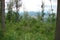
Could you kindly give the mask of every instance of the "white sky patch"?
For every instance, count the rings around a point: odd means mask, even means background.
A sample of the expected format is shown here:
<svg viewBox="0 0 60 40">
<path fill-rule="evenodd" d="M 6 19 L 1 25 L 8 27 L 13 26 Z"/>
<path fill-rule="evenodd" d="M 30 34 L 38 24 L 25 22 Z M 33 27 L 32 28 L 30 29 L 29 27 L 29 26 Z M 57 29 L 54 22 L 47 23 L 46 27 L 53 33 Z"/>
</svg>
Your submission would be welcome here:
<svg viewBox="0 0 60 40">
<path fill-rule="evenodd" d="M 40 4 L 41 0 L 23 0 L 23 3 L 26 8 L 26 10 L 31 11 L 36 11 L 40 9 L 39 6 L 40 8 L 41 2 Z"/>
<path fill-rule="evenodd" d="M 41 4 L 42 0 L 22 0 L 23 5 L 22 6 L 20 9 L 20 11 L 24 12 L 23 11 L 23 10 L 32 11 L 41 11 Z M 45 10 L 49 10 L 51 5 L 50 2 L 50 0 L 44 0 L 45 8 Z M 52 0 L 52 4 L 54 11 L 55 12 L 56 12 L 57 6 L 57 0 Z M 5 0 L 5 2 L 8 2 L 10 0 Z M 4 7 L 7 8 L 7 7 L 8 6 Z M 23 9 L 24 6 L 25 9 Z M 47 6 L 48 6 L 48 7 L 47 8 Z M 55 7 L 54 8 L 54 6 L 55 6 Z"/>
</svg>

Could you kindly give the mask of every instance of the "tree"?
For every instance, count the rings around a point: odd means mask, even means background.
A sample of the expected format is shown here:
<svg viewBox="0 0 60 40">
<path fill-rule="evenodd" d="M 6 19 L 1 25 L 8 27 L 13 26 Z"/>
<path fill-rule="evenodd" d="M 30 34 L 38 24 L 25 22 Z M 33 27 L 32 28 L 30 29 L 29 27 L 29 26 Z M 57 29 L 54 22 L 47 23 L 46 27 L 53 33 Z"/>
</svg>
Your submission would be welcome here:
<svg viewBox="0 0 60 40">
<path fill-rule="evenodd" d="M 56 34 L 55 32 L 56 36 L 55 34 L 55 40 L 60 40 L 60 30 L 59 32 L 60 28 L 60 0 L 58 0 L 57 11 L 57 16 L 56 27 Z"/>
<path fill-rule="evenodd" d="M 4 35 L 5 29 L 5 0 L 1 0 L 1 19 L 2 31 Z"/>
<path fill-rule="evenodd" d="M 42 6 L 41 4 L 42 12 L 42 20 L 41 18 L 42 22 L 45 14 L 44 11 L 44 1 L 42 0 Z"/>
<path fill-rule="evenodd" d="M 1 22 L 1 0 L 0 1 L 0 24 Z"/>
<path fill-rule="evenodd" d="M 8 9 L 7 18 L 9 21 L 9 23 L 12 19 L 12 12 L 13 6 L 14 4 L 12 0 L 10 0 L 10 1 L 7 5 Z"/>
<path fill-rule="evenodd" d="M 54 22 L 53 21 L 55 22 L 56 17 L 55 19 L 55 13 L 53 13 L 52 2 L 52 0 L 49 0 L 51 5 L 51 9 L 50 12 L 52 13 L 49 13 L 48 18 L 49 23 L 50 22 Z"/>
<path fill-rule="evenodd" d="M 53 0 L 50 0 L 51 7 L 51 11 L 53 14 L 52 3 L 51 1 Z"/>
<path fill-rule="evenodd" d="M 21 1 L 22 0 L 15 0 L 15 4 L 16 10 L 16 21 L 20 20 L 19 19 L 19 15 L 18 10 L 19 12 L 19 7 L 21 7 L 22 6 Z M 20 3 L 19 4 L 19 2 L 20 2 Z"/>
</svg>

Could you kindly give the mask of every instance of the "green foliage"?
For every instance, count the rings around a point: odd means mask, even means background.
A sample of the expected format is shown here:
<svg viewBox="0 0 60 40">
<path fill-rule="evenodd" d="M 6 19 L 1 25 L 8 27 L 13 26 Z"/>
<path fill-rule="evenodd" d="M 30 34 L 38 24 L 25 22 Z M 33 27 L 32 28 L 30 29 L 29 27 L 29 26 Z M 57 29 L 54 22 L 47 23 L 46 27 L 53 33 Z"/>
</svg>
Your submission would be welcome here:
<svg viewBox="0 0 60 40">
<path fill-rule="evenodd" d="M 52 22 L 49 22 L 49 21 L 46 22 L 41 21 L 41 17 L 40 14 L 38 13 L 36 17 L 37 17 L 37 19 L 33 17 L 29 16 L 28 12 L 25 13 L 25 14 L 19 17 L 19 19 L 20 21 L 19 22 L 15 22 L 15 18 L 16 16 L 15 16 L 15 12 L 13 12 L 13 14 L 12 14 L 13 16 L 11 16 L 12 17 L 12 21 L 11 22 L 8 22 L 8 20 L 6 19 L 6 31 L 5 34 L 4 34 L 5 36 L 3 38 L 1 34 L 2 34 L 2 32 L 0 32 L 0 38 L 1 38 L 1 40 L 54 40 L 54 36 L 55 36 L 56 19 L 55 21 L 53 20 L 52 16 L 51 19 L 48 20 L 52 20 Z M 6 16 L 7 17 L 7 16 Z M 54 22 L 53 21 L 54 21 Z M 1 24 L 0 25 L 1 25 Z"/>
</svg>

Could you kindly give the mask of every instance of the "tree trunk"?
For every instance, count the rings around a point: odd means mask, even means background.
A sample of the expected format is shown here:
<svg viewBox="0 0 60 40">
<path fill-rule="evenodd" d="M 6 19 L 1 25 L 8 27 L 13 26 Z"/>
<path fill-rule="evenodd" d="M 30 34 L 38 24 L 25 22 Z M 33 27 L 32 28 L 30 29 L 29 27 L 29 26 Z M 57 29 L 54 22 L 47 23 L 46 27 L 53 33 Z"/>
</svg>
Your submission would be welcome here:
<svg viewBox="0 0 60 40">
<path fill-rule="evenodd" d="M 0 1 L 0 24 L 1 22 L 1 0 Z"/>
<path fill-rule="evenodd" d="M 56 25 L 57 23 L 56 28 L 56 33 L 55 40 L 60 40 L 60 0 L 58 0 L 57 11 L 57 20 Z"/>
<path fill-rule="evenodd" d="M 1 19 L 2 31 L 4 34 L 5 30 L 5 0 L 1 0 Z"/>
</svg>

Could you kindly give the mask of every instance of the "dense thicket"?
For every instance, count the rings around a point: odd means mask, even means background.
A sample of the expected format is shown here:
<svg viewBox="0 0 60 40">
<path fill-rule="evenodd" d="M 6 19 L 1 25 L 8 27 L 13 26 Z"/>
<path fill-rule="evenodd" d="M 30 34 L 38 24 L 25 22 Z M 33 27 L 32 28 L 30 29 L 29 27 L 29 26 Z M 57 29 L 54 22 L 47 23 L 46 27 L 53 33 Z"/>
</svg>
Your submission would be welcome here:
<svg viewBox="0 0 60 40">
<path fill-rule="evenodd" d="M 55 34 L 56 20 L 55 21 L 56 17 L 55 19 L 52 15 L 52 17 L 49 17 L 45 20 L 47 21 L 43 21 L 41 20 L 42 16 L 41 18 L 40 13 L 37 13 L 36 18 L 31 16 L 30 16 L 28 12 L 24 12 L 24 14 L 19 16 L 19 21 L 17 23 L 15 20 L 15 16 L 16 18 L 15 13 L 14 11 L 12 15 L 14 16 L 11 16 L 12 18 L 10 22 L 7 17 L 8 12 L 6 15 L 6 31 L 4 39 L 2 37 L 3 40 L 7 39 L 5 40 L 53 40 L 55 35 L 53 34 Z"/>
<path fill-rule="evenodd" d="M 11 0 L 10 3 L 8 4 L 8 13 L 5 13 L 6 15 L 5 15 L 5 18 L 6 20 L 5 20 L 6 27 L 5 27 L 6 29 L 5 29 L 4 37 L 2 37 L 2 33 L 1 33 L 1 30 L 0 30 L 0 40 L 54 40 L 54 37 L 55 37 L 56 17 L 55 13 L 52 12 L 52 14 L 50 13 L 48 14 L 47 18 L 44 17 L 45 16 L 45 13 L 44 13 L 44 2 L 42 1 L 42 5 L 41 4 L 42 12 L 40 13 L 40 12 L 36 12 L 36 15 L 34 16 L 29 15 L 29 12 L 26 11 L 24 11 L 23 15 L 21 15 L 21 13 L 19 14 L 18 10 L 19 11 L 19 8 L 21 6 L 21 4 L 20 5 L 17 3 L 22 0 L 18 0 L 16 1 L 16 0 L 14 2 Z M 16 12 L 12 10 L 13 9 L 13 5 L 15 5 L 16 8 Z M 0 21 L 0 25 L 1 25 L 1 21 Z M 1 26 L 0 29 L 1 29 Z M 42 15 L 41 15 L 42 14 Z M 1 18 L 0 18 L 1 19 Z"/>
</svg>

